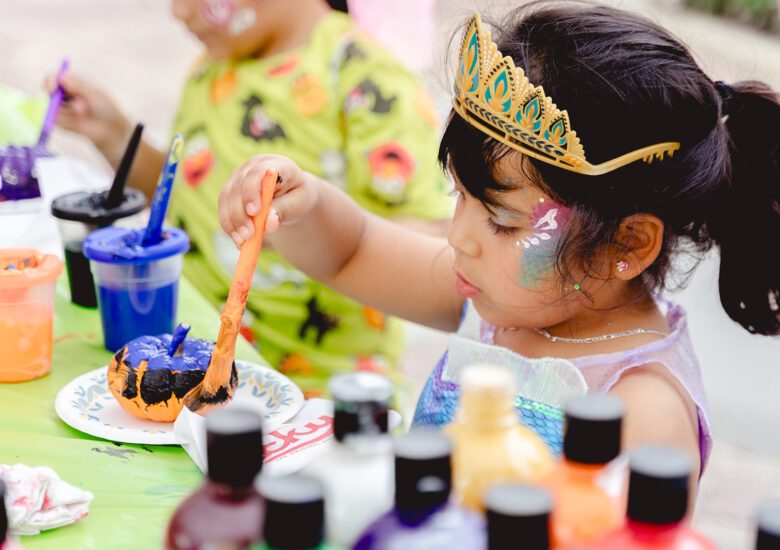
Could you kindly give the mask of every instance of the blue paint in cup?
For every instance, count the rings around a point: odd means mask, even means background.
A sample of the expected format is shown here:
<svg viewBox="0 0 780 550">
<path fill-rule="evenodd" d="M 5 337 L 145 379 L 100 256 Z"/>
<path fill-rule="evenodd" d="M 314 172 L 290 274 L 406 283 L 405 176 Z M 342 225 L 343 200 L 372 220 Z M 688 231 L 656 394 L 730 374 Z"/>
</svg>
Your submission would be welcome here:
<svg viewBox="0 0 780 550">
<path fill-rule="evenodd" d="M 145 247 L 141 246 L 144 230 L 115 227 L 109 227 L 92 232 L 84 242 L 84 254 L 91 262 L 92 271 L 94 275 L 103 328 L 105 347 L 114 353 L 129 341 L 141 336 L 172 333 L 176 317 L 178 297 L 178 282 L 181 274 L 183 254 L 189 249 L 189 239 L 184 231 L 173 228 L 165 228 L 161 243 Z"/>
</svg>

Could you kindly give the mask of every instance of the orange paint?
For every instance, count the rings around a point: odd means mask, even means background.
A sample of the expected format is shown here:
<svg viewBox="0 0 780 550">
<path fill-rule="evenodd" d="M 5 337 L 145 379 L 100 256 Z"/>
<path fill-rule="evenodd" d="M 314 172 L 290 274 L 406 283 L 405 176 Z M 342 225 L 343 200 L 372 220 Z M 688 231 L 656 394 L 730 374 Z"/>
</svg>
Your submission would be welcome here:
<svg viewBox="0 0 780 550">
<path fill-rule="evenodd" d="M 34 249 L 0 249 L 0 351 L 0 382 L 21 382 L 41 377 L 49 373 L 51 369 L 53 342 L 54 280 L 62 271 L 62 262 L 54 256 L 41 254 Z"/>
<path fill-rule="evenodd" d="M 602 486 L 601 478 L 608 474 L 607 465 L 589 465 L 570 462 L 564 459 L 556 468 L 552 475 L 543 482 L 553 495 L 555 506 L 552 517 L 552 526 L 554 547 L 565 547 L 589 543 L 622 526 L 624 522 L 625 498 L 610 496 Z"/>
</svg>

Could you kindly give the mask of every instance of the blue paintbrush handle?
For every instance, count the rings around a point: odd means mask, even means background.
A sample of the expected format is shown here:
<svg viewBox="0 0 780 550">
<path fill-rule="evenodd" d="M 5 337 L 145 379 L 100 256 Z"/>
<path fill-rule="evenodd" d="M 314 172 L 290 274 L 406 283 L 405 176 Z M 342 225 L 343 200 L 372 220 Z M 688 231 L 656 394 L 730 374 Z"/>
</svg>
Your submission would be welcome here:
<svg viewBox="0 0 780 550">
<path fill-rule="evenodd" d="M 151 205 L 150 217 L 142 241 L 142 246 L 149 246 L 157 244 L 162 240 L 162 228 L 178 165 L 182 155 L 183 145 L 183 137 L 178 133 L 172 140 L 164 166 L 159 179 Z"/>
</svg>

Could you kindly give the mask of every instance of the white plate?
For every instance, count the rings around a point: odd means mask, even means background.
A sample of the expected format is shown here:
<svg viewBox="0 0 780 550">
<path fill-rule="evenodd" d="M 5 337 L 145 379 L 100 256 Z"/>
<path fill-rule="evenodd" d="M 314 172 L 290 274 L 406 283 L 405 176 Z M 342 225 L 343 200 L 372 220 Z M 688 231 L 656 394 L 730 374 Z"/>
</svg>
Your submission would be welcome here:
<svg viewBox="0 0 780 550">
<path fill-rule="evenodd" d="M 56 398 L 55 407 L 58 416 L 71 427 L 91 435 L 113 441 L 139 444 L 170 445 L 178 444 L 174 433 L 173 422 L 157 422 L 140 419 L 123 410 L 108 389 L 107 380 L 107 365 L 77 377 L 60 390 Z M 267 426 L 276 426 L 290 419 L 300 411 L 304 402 L 302 391 L 284 375 L 272 369 L 252 363 L 236 361 L 239 382 L 234 394 L 233 401 L 254 409 L 264 416 Z"/>
</svg>

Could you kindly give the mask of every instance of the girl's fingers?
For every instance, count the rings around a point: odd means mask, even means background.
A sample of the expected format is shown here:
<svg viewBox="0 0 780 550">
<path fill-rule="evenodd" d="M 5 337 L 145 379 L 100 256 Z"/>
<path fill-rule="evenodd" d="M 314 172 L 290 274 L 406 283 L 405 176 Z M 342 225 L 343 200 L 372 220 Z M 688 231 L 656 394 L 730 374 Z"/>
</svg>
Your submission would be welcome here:
<svg viewBox="0 0 780 550">
<path fill-rule="evenodd" d="M 243 179 L 240 191 L 247 216 L 253 216 L 260 212 L 261 206 L 261 195 L 260 191 L 262 179 L 266 171 L 260 164 L 249 169 Z"/>
</svg>

